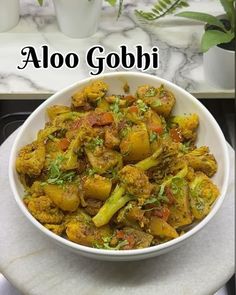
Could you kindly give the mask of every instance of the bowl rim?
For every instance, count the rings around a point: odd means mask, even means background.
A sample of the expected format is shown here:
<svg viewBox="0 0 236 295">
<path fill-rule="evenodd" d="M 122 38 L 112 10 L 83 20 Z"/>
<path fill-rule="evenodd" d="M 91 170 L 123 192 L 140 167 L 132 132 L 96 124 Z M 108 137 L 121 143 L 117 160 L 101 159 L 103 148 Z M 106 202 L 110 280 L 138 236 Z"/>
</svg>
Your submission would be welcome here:
<svg viewBox="0 0 236 295">
<path fill-rule="evenodd" d="M 16 202 L 20 209 L 29 221 L 38 229 L 46 235 L 46 236 L 59 243 L 69 247 L 74 251 L 86 253 L 91 256 L 97 255 L 101 257 L 103 256 L 116 257 L 138 256 L 142 255 L 149 254 L 173 247 L 174 245 L 179 244 L 192 236 L 199 231 L 210 221 L 220 208 L 224 200 L 228 186 L 229 174 L 229 160 L 227 144 L 223 133 L 218 124 L 212 115 L 200 101 L 181 87 L 169 81 L 159 77 L 145 73 L 137 72 L 122 72 L 107 73 L 92 77 L 89 77 L 76 82 L 62 89 L 51 96 L 40 105 L 26 120 L 21 127 L 14 141 L 10 154 L 8 174 L 11 188 Z M 161 244 L 141 249 L 125 250 L 113 250 L 99 249 L 81 245 L 75 243 L 55 234 L 46 228 L 30 214 L 17 191 L 16 184 L 14 179 L 15 161 L 18 150 L 17 149 L 18 143 L 27 126 L 29 126 L 30 122 L 49 104 L 65 93 L 73 89 L 74 88 L 98 79 L 102 79 L 108 77 L 121 77 L 130 76 L 136 77 L 141 76 L 155 80 L 159 83 L 163 83 L 167 88 L 170 87 L 172 92 L 177 90 L 187 97 L 194 104 L 198 106 L 202 113 L 206 115 L 214 126 L 221 142 L 224 152 L 222 156 L 224 159 L 224 167 L 225 171 L 223 185 L 219 195 L 213 207 L 207 216 L 198 223 L 191 229 L 182 235 L 174 239 Z"/>
</svg>

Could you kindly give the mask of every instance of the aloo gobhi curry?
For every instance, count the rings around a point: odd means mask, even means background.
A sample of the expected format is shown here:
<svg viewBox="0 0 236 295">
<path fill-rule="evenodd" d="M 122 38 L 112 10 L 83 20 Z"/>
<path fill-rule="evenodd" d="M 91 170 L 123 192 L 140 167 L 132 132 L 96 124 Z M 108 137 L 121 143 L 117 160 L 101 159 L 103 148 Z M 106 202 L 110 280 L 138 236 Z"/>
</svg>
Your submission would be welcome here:
<svg viewBox="0 0 236 295">
<path fill-rule="evenodd" d="M 181 235 L 190 227 L 207 215 L 219 194 L 217 187 L 210 178 L 217 172 L 217 162 L 206 146 L 196 147 L 195 143 L 199 123 L 198 114 L 172 115 L 175 99 L 174 95 L 162 85 L 158 87 L 146 85 L 138 87 L 135 95 L 129 94 L 129 87 L 124 87 L 124 94 L 108 94 L 108 85 L 98 79 L 72 96 L 71 107 L 60 105 L 51 106 L 46 110 L 49 120 L 43 129 L 38 132 L 37 139 L 20 150 L 16 162 L 16 168 L 25 190 L 24 202 L 31 214 L 49 230 L 76 243 L 96 248 L 122 250 L 144 248 L 163 243 Z"/>
</svg>

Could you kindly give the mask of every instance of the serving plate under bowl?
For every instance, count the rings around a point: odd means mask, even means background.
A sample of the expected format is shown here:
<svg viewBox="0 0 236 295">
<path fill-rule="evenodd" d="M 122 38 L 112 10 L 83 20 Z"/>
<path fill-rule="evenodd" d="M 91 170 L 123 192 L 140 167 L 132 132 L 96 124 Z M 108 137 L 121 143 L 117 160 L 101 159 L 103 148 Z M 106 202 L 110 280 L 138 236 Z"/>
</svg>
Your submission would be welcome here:
<svg viewBox="0 0 236 295">
<path fill-rule="evenodd" d="M 227 146 L 223 133 L 214 118 L 209 112 L 197 99 L 180 87 L 166 80 L 148 74 L 129 72 L 116 72 L 102 75 L 80 81 L 54 94 L 35 110 L 25 122 L 21 128 L 13 144 L 10 156 L 9 167 L 9 181 L 17 204 L 28 220 L 40 230 L 44 234 L 52 240 L 71 251 L 89 257 L 102 260 L 120 261 L 137 260 L 149 258 L 163 254 L 181 245 L 206 225 L 213 217 L 219 209 L 222 203 L 226 193 L 228 183 L 229 171 L 229 162 Z M 143 249 L 129 250 L 107 250 L 91 248 L 77 244 L 55 234 L 48 230 L 42 225 L 29 213 L 22 200 L 24 193 L 24 189 L 15 170 L 15 161 L 20 148 L 34 140 L 38 131 L 44 127 L 45 123 L 48 119 L 46 115 L 46 108 L 55 104 L 71 105 L 71 97 L 75 92 L 97 79 L 103 79 L 109 86 L 109 93 L 123 94 L 123 87 L 126 82 L 130 87 L 130 92 L 133 94 L 139 85 L 148 84 L 157 87 L 163 84 L 168 90 L 172 91 L 176 98 L 176 103 L 173 114 L 198 113 L 200 124 L 198 131 L 198 136 L 196 144 L 199 146 L 204 145 L 209 146 L 211 153 L 213 153 L 218 163 L 218 172 L 214 175 L 213 180 L 220 190 L 220 194 L 214 204 L 210 213 L 190 230 L 183 235 L 175 239 L 159 245 Z"/>
</svg>

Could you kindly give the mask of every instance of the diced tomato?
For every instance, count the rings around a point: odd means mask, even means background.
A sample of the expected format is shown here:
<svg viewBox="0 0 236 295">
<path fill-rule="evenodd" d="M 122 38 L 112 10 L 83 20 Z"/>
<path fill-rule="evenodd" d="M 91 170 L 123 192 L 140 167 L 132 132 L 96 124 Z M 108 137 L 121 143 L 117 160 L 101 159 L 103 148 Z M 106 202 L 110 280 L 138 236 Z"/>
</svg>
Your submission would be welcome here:
<svg viewBox="0 0 236 295">
<path fill-rule="evenodd" d="M 126 240 L 127 240 L 129 244 L 128 243 L 129 248 L 133 248 L 134 244 L 135 246 L 135 241 L 134 236 L 130 235 L 128 236 L 126 236 Z"/>
<path fill-rule="evenodd" d="M 124 239 L 125 233 L 124 235 L 124 231 L 120 230 L 118 232 L 117 230 L 116 237 L 119 239 Z"/>
<path fill-rule="evenodd" d="M 104 112 L 104 113 L 99 114 L 97 124 L 95 125 L 101 125 L 99 126 L 107 125 L 113 123 L 114 119 L 112 113 L 108 112 Z"/>
<path fill-rule="evenodd" d="M 128 111 L 131 113 L 138 113 L 138 107 L 136 106 L 132 106 L 128 108 Z"/>
<path fill-rule="evenodd" d="M 152 124 L 149 126 L 150 130 L 151 130 L 159 134 L 162 134 L 163 132 L 163 127 L 159 125 L 156 125 Z"/>
<path fill-rule="evenodd" d="M 77 129 L 81 127 L 82 123 L 83 120 L 81 119 L 76 120 L 72 125 L 71 128 L 73 130 Z"/>
<path fill-rule="evenodd" d="M 126 95 L 125 97 L 124 95 L 124 99 L 130 102 L 132 102 L 136 100 L 134 96 L 130 95 Z"/>
<path fill-rule="evenodd" d="M 101 126 L 108 125 L 112 123 L 113 123 L 114 119 L 112 113 L 108 112 L 105 112 L 101 113 L 91 113 L 87 118 L 87 119 L 89 123 L 93 128 L 94 125 Z"/>
<path fill-rule="evenodd" d="M 87 117 L 86 115 L 86 120 L 90 126 L 94 126 L 97 122 L 98 118 L 97 119 L 97 114 L 93 113 L 90 113 Z"/>
<path fill-rule="evenodd" d="M 62 151 L 63 151 L 67 150 L 70 144 L 70 141 L 66 138 L 61 139 L 58 143 L 59 147 Z"/>
<path fill-rule="evenodd" d="M 162 210 L 162 220 L 163 218 L 166 222 L 167 221 L 170 214 L 170 210 L 166 207 L 163 207 Z"/>
<path fill-rule="evenodd" d="M 151 211 L 153 216 L 158 216 L 156 217 L 162 218 L 162 213 L 160 209 L 156 209 L 152 211 Z"/>
<path fill-rule="evenodd" d="M 166 207 L 162 207 L 162 208 L 154 210 L 153 211 L 152 215 L 155 216 L 156 216 L 163 219 L 163 220 L 167 221 L 170 214 L 170 210 Z"/>
<path fill-rule="evenodd" d="M 173 141 L 179 143 L 177 142 L 182 142 L 183 138 L 182 136 L 181 129 L 179 128 L 173 128 L 171 129 L 170 130 L 170 135 Z"/>
<path fill-rule="evenodd" d="M 170 188 L 170 187 L 167 186 L 165 189 L 165 191 L 166 195 L 169 200 L 169 204 L 171 205 L 175 203 L 175 199 L 173 194 Z"/>
</svg>

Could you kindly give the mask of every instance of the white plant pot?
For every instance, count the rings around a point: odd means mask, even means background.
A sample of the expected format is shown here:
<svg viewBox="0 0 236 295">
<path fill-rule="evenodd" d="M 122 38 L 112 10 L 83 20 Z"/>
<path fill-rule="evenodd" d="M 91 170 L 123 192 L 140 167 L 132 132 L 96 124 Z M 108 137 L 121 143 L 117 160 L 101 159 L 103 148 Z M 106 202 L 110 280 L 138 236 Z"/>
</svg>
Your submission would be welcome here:
<svg viewBox="0 0 236 295">
<path fill-rule="evenodd" d="M 220 88 L 229 89 L 234 89 L 235 83 L 235 52 L 221 48 L 217 46 L 211 48 L 208 52 L 204 53 L 203 58 L 204 69 L 205 77 L 209 82 Z"/>
<path fill-rule="evenodd" d="M 0 0 L 0 32 L 3 32 L 9 30 L 18 24 L 19 20 L 20 9 L 19 0 Z"/>
<path fill-rule="evenodd" d="M 62 32 L 70 37 L 75 38 L 83 38 L 88 37 L 92 35 L 97 31 L 97 27 L 101 11 L 102 4 L 102 0 L 53 0 L 55 8 L 58 23 L 59 27 Z"/>
<path fill-rule="evenodd" d="M 235 51 L 227 50 L 217 46 L 213 46 L 215 47 L 210 48 L 207 52 L 203 54 L 203 60 L 204 72 L 206 80 L 215 86 L 225 89 L 234 89 L 235 85 Z M 218 19 L 227 19 L 227 16 L 224 14 L 217 16 Z M 206 31 L 207 26 L 206 24 L 205 29 Z"/>
</svg>

